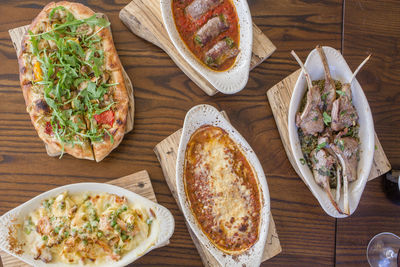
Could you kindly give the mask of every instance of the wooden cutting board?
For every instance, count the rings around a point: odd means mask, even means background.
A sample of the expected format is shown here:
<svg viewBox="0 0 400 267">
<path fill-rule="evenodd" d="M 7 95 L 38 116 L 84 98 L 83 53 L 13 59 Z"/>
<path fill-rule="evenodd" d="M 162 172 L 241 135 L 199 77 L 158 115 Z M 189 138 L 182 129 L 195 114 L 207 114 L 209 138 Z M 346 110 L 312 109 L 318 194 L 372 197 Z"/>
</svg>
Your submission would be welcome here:
<svg viewBox="0 0 400 267">
<path fill-rule="evenodd" d="M 296 81 L 302 69 L 299 69 L 271 88 L 267 91 L 267 95 L 281 138 L 284 147 L 287 155 L 293 167 L 302 180 L 305 181 L 298 168 L 291 151 L 288 130 L 288 114 L 290 101 Z M 369 180 L 376 178 L 387 172 L 392 168 L 375 133 L 375 150 L 373 164 L 370 174 Z"/>
<path fill-rule="evenodd" d="M 125 70 L 123 68 L 123 74 L 128 95 L 129 99 L 128 110 L 128 116 L 127 120 L 125 133 L 129 132 L 133 129 L 134 123 L 134 97 L 133 86 L 131 81 Z M 9 34 L 11 38 L 14 47 L 18 56 L 20 52 L 22 43 L 21 43 L 23 38 L 29 27 L 29 25 L 25 25 L 27 26 L 23 26 L 9 30 Z M 54 152 L 49 149 L 47 145 L 45 145 L 48 156 L 58 156 L 61 154 L 58 152 Z M 104 14 L 98 13 L 107 19 L 108 19 Z M 109 28 L 111 32 L 111 28 L 109 27 Z"/>
<path fill-rule="evenodd" d="M 154 44 L 164 50 L 184 73 L 207 94 L 211 96 L 217 93 L 217 90 L 202 76 L 189 65 L 179 53 L 171 41 L 167 32 L 163 24 L 159 0 L 133 0 L 120 11 L 120 18 L 125 25 L 136 35 Z M 269 39 L 254 23 L 253 25 L 253 50 L 250 69 L 252 69 L 261 63 L 273 53 L 277 49 Z"/>
<path fill-rule="evenodd" d="M 161 165 L 165 179 L 180 209 L 181 209 L 177 194 L 177 189 L 175 176 L 176 170 L 176 163 L 177 153 L 182 132 L 181 128 L 155 146 L 154 151 Z M 279 254 L 282 250 L 272 215 L 270 213 L 270 221 L 267 238 L 265 249 L 263 255 L 263 262 Z M 186 221 L 185 221 L 187 228 L 205 266 L 210 267 L 221 266 L 217 261 L 200 242 L 190 228 Z M 221 112 L 226 117 L 227 119 L 226 112 Z"/>
<path fill-rule="evenodd" d="M 147 171 L 144 170 L 139 172 L 113 180 L 107 183 L 124 188 L 140 195 L 152 201 L 157 202 L 157 201 L 151 182 L 150 178 Z M 2 261 L 3 267 L 27 267 L 31 265 L 29 265 L 12 256 L 1 250 L 0 249 L 0 254 Z"/>
</svg>

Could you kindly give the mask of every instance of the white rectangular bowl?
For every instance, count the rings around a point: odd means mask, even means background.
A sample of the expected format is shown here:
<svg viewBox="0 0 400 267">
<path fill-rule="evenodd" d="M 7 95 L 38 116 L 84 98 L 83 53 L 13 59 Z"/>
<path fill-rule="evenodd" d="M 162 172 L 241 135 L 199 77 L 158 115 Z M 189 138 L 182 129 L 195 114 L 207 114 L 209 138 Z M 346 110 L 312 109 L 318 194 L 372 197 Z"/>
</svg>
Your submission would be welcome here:
<svg viewBox="0 0 400 267">
<path fill-rule="evenodd" d="M 176 180 L 178 197 L 185 217 L 190 227 L 200 241 L 222 266 L 260 266 L 268 232 L 270 213 L 270 198 L 266 178 L 261 165 L 255 153 L 246 141 L 240 134 L 223 116 L 217 109 L 209 105 L 202 104 L 196 106 L 189 110 L 185 118 L 182 135 L 180 141 L 177 158 L 176 167 Z M 261 196 L 261 218 L 258 241 L 249 249 L 240 255 L 230 255 L 223 252 L 210 242 L 208 238 L 203 232 L 197 222 L 191 210 L 190 204 L 186 194 L 183 176 L 184 172 L 185 158 L 186 147 L 193 133 L 203 125 L 211 125 L 219 127 L 226 131 L 232 140 L 237 144 L 255 172 Z"/>
<path fill-rule="evenodd" d="M 372 166 L 374 153 L 374 125 L 370 108 L 365 95 L 358 81 L 354 79 L 351 84 L 352 96 L 352 100 L 359 116 L 358 122 L 360 127 L 359 133 L 360 143 L 360 159 L 357 170 L 357 180 L 353 182 L 349 183 L 349 195 L 350 215 L 354 212 L 358 205 L 369 175 Z M 295 161 L 307 185 L 326 213 L 331 216 L 337 218 L 347 217 L 349 215 L 340 214 L 332 205 L 326 193 L 321 187 L 316 184 L 312 173 L 307 164 L 302 164 L 299 159 L 304 158 L 302 153 L 298 133 L 298 129 L 295 123 L 295 118 L 300 106 L 301 100 L 306 92 L 307 86 L 304 72 L 302 71 L 299 76 L 294 89 L 289 108 L 288 120 L 289 136 L 291 148 Z M 323 46 L 327 59 L 332 78 L 343 83 L 348 83 L 353 74 L 341 53 L 334 48 Z M 316 48 L 308 56 L 304 65 L 310 75 L 312 80 L 317 80 L 324 79 L 324 71 L 322 62 Z M 338 205 L 343 211 L 343 194 L 342 194 Z"/>
<path fill-rule="evenodd" d="M 109 267 L 126 266 L 152 250 L 163 246 L 167 245 L 174 231 L 175 225 L 173 216 L 168 209 L 141 196 L 133 192 L 117 186 L 100 183 L 78 183 L 59 187 L 41 194 L 10 211 L 0 217 L 0 249 L 33 266 L 78 266 L 80 265 L 56 263 L 47 264 L 39 260 L 34 260 L 32 256 L 26 253 L 21 255 L 17 255 L 10 250 L 8 240 L 7 241 L 9 227 L 16 223 L 23 223 L 24 218 L 35 209 L 39 208 L 44 200 L 58 195 L 66 191 L 72 194 L 89 192 L 92 193 L 104 193 L 115 194 L 119 196 L 125 196 L 129 203 L 140 203 L 140 206 L 152 209 L 156 215 L 156 219 L 152 222 L 152 228 L 156 226 L 156 229 L 152 230 L 149 237 L 141 245 L 124 255 L 120 260 L 115 262 L 108 261 L 101 265 L 87 265 L 90 266 L 100 266 Z"/>
</svg>

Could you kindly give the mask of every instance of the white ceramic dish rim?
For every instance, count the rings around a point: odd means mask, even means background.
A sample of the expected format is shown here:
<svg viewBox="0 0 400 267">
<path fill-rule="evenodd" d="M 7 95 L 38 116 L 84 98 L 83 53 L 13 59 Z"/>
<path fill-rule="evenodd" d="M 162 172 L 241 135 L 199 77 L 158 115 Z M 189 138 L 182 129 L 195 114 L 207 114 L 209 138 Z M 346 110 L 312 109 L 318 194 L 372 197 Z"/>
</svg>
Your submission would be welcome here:
<svg viewBox="0 0 400 267">
<path fill-rule="evenodd" d="M 246 141 L 240 134 L 223 116 L 217 109 L 209 105 L 202 104 L 196 106 L 189 110 L 186 116 L 180 141 L 177 158 L 176 167 L 176 180 L 178 197 L 185 217 L 190 227 L 200 241 L 222 266 L 250 266 L 259 266 L 262 261 L 262 257 L 264 250 L 268 232 L 270 213 L 270 200 L 267 182 L 263 169 L 255 153 Z M 261 193 L 263 199 L 263 203 L 261 211 L 261 218 L 259 239 L 251 248 L 240 255 L 236 256 L 229 255 L 224 253 L 214 246 L 200 228 L 191 211 L 189 202 L 186 195 L 183 179 L 183 170 L 185 159 L 185 153 L 187 144 L 192 134 L 200 127 L 206 124 L 217 126 L 227 131 L 234 142 L 238 144 L 247 159 L 252 166 L 257 176 Z"/>
<path fill-rule="evenodd" d="M 164 207 L 137 194 L 126 189 L 114 185 L 99 183 L 76 183 L 55 188 L 39 195 L 24 203 L 0 217 L 0 248 L 15 257 L 31 265 L 38 266 L 78 266 L 80 265 L 62 264 L 58 263 L 50 264 L 46 264 L 39 260 L 35 260 L 29 255 L 25 253 L 21 255 L 17 255 L 9 250 L 7 241 L 8 231 L 8 227 L 16 222 L 11 221 L 15 218 L 20 220 L 34 209 L 41 205 L 43 200 L 50 197 L 54 197 L 63 192 L 67 191 L 70 193 L 91 192 L 96 193 L 108 193 L 126 197 L 130 203 L 139 201 L 142 206 L 148 208 L 152 208 L 156 215 L 156 220 L 152 222 L 157 222 L 159 227 L 158 235 L 156 232 L 151 233 L 148 244 L 141 246 L 126 254 L 118 262 L 106 262 L 100 265 L 87 265 L 90 266 L 106 266 L 111 267 L 122 266 L 126 266 L 149 252 L 155 249 L 169 244 L 169 240 L 174 231 L 175 225 L 174 219 L 170 211 Z"/>
<path fill-rule="evenodd" d="M 359 115 L 360 135 L 360 159 L 357 172 L 358 176 L 357 180 L 349 184 L 349 193 L 350 215 L 354 212 L 358 205 L 363 191 L 369 176 L 373 161 L 374 149 L 375 145 L 374 140 L 374 125 L 370 108 L 365 95 L 358 81 L 354 79 L 351 84 L 353 103 Z M 330 202 L 325 192 L 317 185 L 309 168 L 306 164 L 302 165 L 300 161 L 303 157 L 295 123 L 295 117 L 299 107 L 302 98 L 306 90 L 306 84 L 304 72 L 302 70 L 295 85 L 289 108 L 288 121 L 290 145 L 296 164 L 302 175 L 306 184 L 317 199 L 324 210 L 328 215 L 337 218 L 342 218 L 347 216 L 336 211 L 336 210 Z M 338 50 L 325 46 L 323 48 L 326 55 L 331 72 L 332 78 L 344 82 L 348 82 L 353 74 L 344 58 Z M 323 79 L 323 66 L 317 50 L 315 49 L 308 55 L 305 66 L 310 75 L 312 80 Z M 343 210 L 343 194 L 341 194 L 340 205 Z"/>
<path fill-rule="evenodd" d="M 226 94 L 233 94 L 242 90 L 247 84 L 249 74 L 252 52 L 253 34 L 251 14 L 246 0 L 232 0 L 235 6 L 238 15 L 240 36 L 239 47 L 240 51 L 233 66 L 229 69 L 221 72 L 212 70 L 207 67 L 198 60 L 182 40 L 176 28 L 171 6 L 172 0 L 160 0 L 160 4 L 164 25 L 173 44 L 184 59 L 202 76 L 209 82 L 220 92 Z"/>
</svg>

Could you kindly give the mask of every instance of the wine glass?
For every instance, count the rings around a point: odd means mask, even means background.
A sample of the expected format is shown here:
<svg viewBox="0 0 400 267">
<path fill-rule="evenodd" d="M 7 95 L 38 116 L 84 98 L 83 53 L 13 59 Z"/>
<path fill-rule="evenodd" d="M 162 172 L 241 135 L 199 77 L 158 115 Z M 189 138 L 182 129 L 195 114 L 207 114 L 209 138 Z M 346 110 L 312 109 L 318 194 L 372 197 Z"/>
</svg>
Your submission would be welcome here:
<svg viewBox="0 0 400 267">
<path fill-rule="evenodd" d="M 400 251 L 400 237 L 392 233 L 388 232 L 384 232 L 376 235 L 371 239 L 368 245 L 367 250 L 367 258 L 369 263 L 371 267 L 400 267 L 400 259 L 399 255 Z"/>
</svg>

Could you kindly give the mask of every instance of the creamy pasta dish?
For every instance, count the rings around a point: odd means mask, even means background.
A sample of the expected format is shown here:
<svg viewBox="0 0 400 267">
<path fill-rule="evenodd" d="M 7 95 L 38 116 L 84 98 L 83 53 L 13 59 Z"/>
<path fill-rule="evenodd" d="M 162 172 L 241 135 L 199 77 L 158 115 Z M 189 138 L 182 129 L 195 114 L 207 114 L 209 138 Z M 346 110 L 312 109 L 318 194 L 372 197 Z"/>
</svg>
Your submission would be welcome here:
<svg viewBox="0 0 400 267">
<path fill-rule="evenodd" d="M 21 228 L 21 234 L 25 252 L 31 254 L 36 259 L 48 263 L 55 263 L 60 262 L 70 264 L 88 265 L 105 263 L 109 261 L 117 261 L 127 253 L 146 241 L 152 230 L 152 223 L 155 218 L 155 214 L 152 209 L 144 208 L 137 203 L 129 203 L 125 197 L 106 193 L 89 193 L 71 194 L 64 192 L 56 197 L 44 200 L 39 208 L 30 213 L 25 219 Z"/>
</svg>

